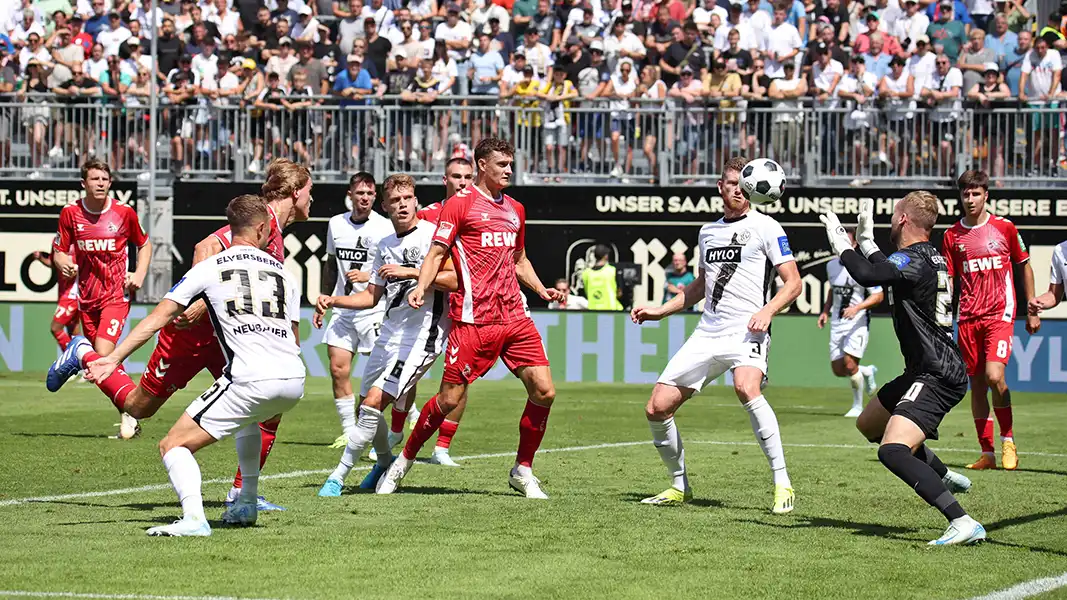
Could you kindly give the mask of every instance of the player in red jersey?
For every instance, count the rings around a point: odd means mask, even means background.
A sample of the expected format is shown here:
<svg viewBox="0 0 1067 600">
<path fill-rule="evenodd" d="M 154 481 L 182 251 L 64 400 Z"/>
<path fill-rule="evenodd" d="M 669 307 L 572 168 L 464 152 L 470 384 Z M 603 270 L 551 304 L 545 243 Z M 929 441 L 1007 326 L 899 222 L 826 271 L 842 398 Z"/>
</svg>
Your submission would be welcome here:
<svg viewBox="0 0 1067 600">
<path fill-rule="evenodd" d="M 84 163 L 81 169 L 82 185 L 86 193 L 84 198 L 63 208 L 59 218 L 58 232 L 53 245 L 53 261 L 62 277 L 76 277 L 81 324 L 85 337 L 75 336 L 68 345 L 64 355 L 87 338 L 89 347 L 99 356 L 106 356 L 115 348 L 129 311 L 129 294 L 141 288 L 151 259 L 152 246 L 140 223 L 135 209 L 115 202 L 109 196 L 112 179 L 108 163 L 93 159 Z M 46 388 L 55 393 L 74 372 L 57 371 L 58 360 L 50 369 L 46 381 Z M 130 243 L 138 247 L 136 272 L 128 273 L 128 247 Z M 132 418 L 123 413 L 123 426 L 128 426 Z"/>
<path fill-rule="evenodd" d="M 78 309 L 78 298 L 76 277 L 64 277 L 54 265 L 51 252 L 42 252 L 38 251 L 33 253 L 34 259 L 49 268 L 56 270 L 58 283 L 58 294 L 57 307 L 50 326 L 51 333 L 56 340 L 61 350 L 65 350 L 70 342 L 73 335 L 78 335 L 80 331 L 80 313 Z"/>
<path fill-rule="evenodd" d="M 992 392 L 993 411 L 1000 426 L 1003 468 L 1013 471 L 1017 466 L 1017 453 L 1013 438 L 1011 395 L 1005 380 L 1005 368 L 1011 356 L 1016 297 L 1013 281 L 1013 266 L 1021 266 L 1024 291 L 1028 301 L 1034 297 L 1034 278 L 1026 247 L 1013 223 L 1005 218 L 995 216 L 986 211 L 989 177 L 984 171 L 972 170 L 961 175 L 958 181 L 965 216 L 944 234 L 941 253 L 948 259 L 948 275 L 960 282 L 958 341 L 970 378 L 972 412 L 982 453 L 979 459 L 967 467 L 973 469 L 996 469 L 993 441 L 993 421 L 990 417 L 987 390 Z M 1041 325 L 1037 315 L 1029 315 L 1026 324 L 1027 331 L 1034 334 Z"/>
<path fill-rule="evenodd" d="M 459 278 L 459 290 L 450 296 L 450 316 L 453 322 L 445 355 L 445 366 L 439 393 L 424 405 L 418 422 L 402 452 L 376 486 L 377 493 L 393 493 L 413 463 L 418 451 L 466 394 L 469 384 L 486 373 L 500 357 L 524 384 L 529 397 L 520 422 L 520 437 L 515 465 L 510 473 L 509 484 L 528 498 L 547 499 L 531 469 L 533 457 L 543 439 L 555 391 L 548 362 L 541 339 L 519 287 L 520 282 L 547 301 L 559 300 L 559 293 L 542 285 L 524 251 L 525 207 L 502 193 L 511 181 L 514 148 L 498 138 L 484 138 L 478 145 L 474 154 L 478 172 L 476 183 L 447 200 L 441 212 L 434 242 L 420 270 L 418 283 L 407 299 L 413 308 L 422 307 L 424 295 L 437 275 L 444 257 L 450 254 Z"/>
</svg>

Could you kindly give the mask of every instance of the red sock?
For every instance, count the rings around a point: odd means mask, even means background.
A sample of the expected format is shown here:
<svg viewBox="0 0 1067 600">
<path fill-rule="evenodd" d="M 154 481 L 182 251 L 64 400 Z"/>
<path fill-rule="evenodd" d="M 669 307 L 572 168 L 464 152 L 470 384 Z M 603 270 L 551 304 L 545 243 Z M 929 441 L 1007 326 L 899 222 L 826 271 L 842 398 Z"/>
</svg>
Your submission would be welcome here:
<svg viewBox="0 0 1067 600">
<path fill-rule="evenodd" d="M 111 400 L 113 404 L 120 412 L 124 411 L 125 400 L 128 395 L 136 386 L 132 380 L 120 365 L 107 379 L 96 383 L 97 387 Z M 89 351 L 84 356 L 82 362 L 82 366 L 99 359 L 103 357 L 94 351 Z"/>
<path fill-rule="evenodd" d="M 1013 438 L 1013 419 L 1012 408 L 1010 405 L 1003 407 L 993 407 L 997 422 L 999 426 L 1001 437 L 1008 438 Z M 989 430 L 990 440 L 992 440 L 992 424 L 990 421 Z"/>
<path fill-rule="evenodd" d="M 57 342 L 61 350 L 65 351 L 71 340 L 71 337 L 65 328 L 57 331 L 53 331 L 53 335 Z"/>
<path fill-rule="evenodd" d="M 402 433 L 409 412 L 408 410 L 400 411 L 394 406 L 391 411 L 392 416 L 391 425 L 391 431 L 394 433 Z"/>
<path fill-rule="evenodd" d="M 993 438 L 993 418 L 986 418 L 984 419 L 975 419 L 974 421 L 978 437 L 982 452 L 987 453 L 994 453 Z"/>
<path fill-rule="evenodd" d="M 459 426 L 459 423 L 446 419 L 441 423 L 436 443 L 437 447 L 448 449 L 455 434 Z"/>
<path fill-rule="evenodd" d="M 261 441 L 260 468 L 262 469 L 272 449 L 276 436 L 280 420 L 274 420 L 260 423 Z M 238 468 L 233 484 L 234 488 L 241 488 L 243 483 L 240 468 Z"/>
<path fill-rule="evenodd" d="M 519 465 L 530 467 L 536 452 L 540 446 L 545 434 L 550 408 L 536 404 L 528 400 L 519 425 L 519 445 L 516 460 Z"/>
<path fill-rule="evenodd" d="M 445 418 L 445 413 L 439 408 L 436 394 L 423 406 L 420 416 L 403 449 L 403 456 L 409 460 L 414 460 L 418 452 L 429 438 L 438 430 Z"/>
</svg>

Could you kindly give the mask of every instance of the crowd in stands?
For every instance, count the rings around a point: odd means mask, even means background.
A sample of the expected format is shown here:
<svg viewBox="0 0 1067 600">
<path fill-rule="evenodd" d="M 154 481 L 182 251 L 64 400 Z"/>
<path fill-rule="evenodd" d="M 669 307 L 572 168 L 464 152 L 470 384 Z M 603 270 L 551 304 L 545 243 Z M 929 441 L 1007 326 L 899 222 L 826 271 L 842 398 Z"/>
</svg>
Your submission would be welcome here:
<svg viewBox="0 0 1067 600">
<path fill-rule="evenodd" d="M 0 153 L 7 164 L 13 131 L 23 133 L 34 167 L 98 150 L 100 125 L 53 105 L 121 107 L 107 118 L 111 158 L 120 167 L 145 160 L 144 111 L 156 79 L 173 169 L 179 175 L 199 152 L 216 153 L 218 164 L 230 164 L 238 151 L 251 153 L 246 168 L 255 174 L 270 157 L 285 154 L 314 166 L 336 136 L 345 168 L 357 169 L 365 158 L 373 115 L 366 106 L 397 105 L 412 108 L 410 116 L 396 120 L 386 133 L 399 160 L 428 166 L 448 159 L 457 131 L 472 148 L 480 136 L 511 131 L 530 138 L 531 159 L 549 174 L 582 171 L 595 153 L 616 178 L 633 173 L 635 148 L 647 173 L 655 173 L 658 150 L 666 145 L 685 163 L 699 159 L 718 163 L 725 152 L 761 150 L 789 158 L 800 134 L 802 108 L 836 109 L 819 115 L 819 148 L 824 165 L 848 162 L 862 130 L 862 150 L 901 174 L 908 171 L 906 142 L 922 138 L 939 161 L 949 164 L 961 105 L 991 107 L 1009 103 L 1056 108 L 1063 101 L 1061 52 L 1067 52 L 1067 17 L 1058 12 L 1036 24 L 1036 0 L 781 0 L 773 5 L 766 0 L 466 0 L 439 4 L 436 0 L 233 0 L 158 0 L 153 11 L 141 0 L 0 0 Z M 1055 158 L 1060 152 L 1060 116 L 1031 116 L 1031 147 Z M 762 107 L 776 111 L 761 132 L 744 113 Z M 668 110 L 680 115 L 669 140 L 655 139 Z M 225 148 L 246 121 L 251 148 Z M 987 139 L 983 156 L 995 157 L 994 139 Z M 517 113 L 498 110 L 507 104 L 530 109 Z M 148 49 L 157 35 L 158 63 Z M 431 109 L 459 105 L 461 112 Z M 986 138 L 997 138 L 985 122 Z"/>
</svg>

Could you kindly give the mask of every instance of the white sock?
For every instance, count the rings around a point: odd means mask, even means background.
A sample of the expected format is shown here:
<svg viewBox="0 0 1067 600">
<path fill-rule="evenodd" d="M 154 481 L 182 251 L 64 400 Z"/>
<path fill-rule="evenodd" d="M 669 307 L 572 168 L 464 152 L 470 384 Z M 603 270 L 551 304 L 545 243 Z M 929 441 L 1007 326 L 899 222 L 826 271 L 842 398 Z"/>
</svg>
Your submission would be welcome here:
<svg viewBox="0 0 1067 600">
<path fill-rule="evenodd" d="M 373 440 L 377 433 L 379 423 L 384 421 L 379 410 L 365 406 L 360 406 L 358 419 L 349 435 L 349 439 L 338 465 L 329 478 L 344 482 L 362 453 L 367 444 Z"/>
<path fill-rule="evenodd" d="M 383 415 L 379 412 L 379 416 L 375 433 L 371 442 L 376 454 L 378 464 L 385 467 L 392 458 L 392 447 L 389 440 L 390 428 L 387 424 Z"/>
<path fill-rule="evenodd" d="M 1009 436 L 1000 436 L 1000 439 L 1002 443 L 1007 442 L 1013 442 L 1013 437 Z"/>
<path fill-rule="evenodd" d="M 687 475 L 684 463 L 684 449 L 681 438 L 673 417 L 663 421 L 648 421 L 653 437 L 653 442 L 659 453 L 672 479 L 672 487 L 685 491 L 689 489 Z"/>
<path fill-rule="evenodd" d="M 207 521 L 204 512 L 201 485 L 202 481 L 201 472 L 197 463 L 191 452 L 186 447 L 176 447 L 167 452 L 163 457 L 163 462 L 166 469 L 171 483 L 178 497 L 182 507 L 184 517 L 202 521 Z"/>
<path fill-rule="evenodd" d="M 84 360 L 84 356 L 89 352 L 93 350 L 92 345 L 87 343 L 83 343 L 77 345 L 75 349 L 76 355 L 79 362 L 83 368 L 86 366 Z"/>
<path fill-rule="evenodd" d="M 334 399 L 335 406 L 340 419 L 343 432 L 350 437 L 352 431 L 356 425 L 356 411 L 354 394 L 343 397 Z"/>
<path fill-rule="evenodd" d="M 762 394 L 743 406 L 749 414 L 752 428 L 759 444 L 767 458 L 772 472 L 775 485 L 792 486 L 787 473 L 786 466 L 779 428 L 775 413 Z"/>
<path fill-rule="evenodd" d="M 234 436 L 239 465 L 242 475 L 242 486 L 239 493 L 239 498 L 245 502 L 256 502 L 258 491 L 258 481 L 260 473 L 261 430 L 258 423 L 253 422 L 239 430 Z"/>
<path fill-rule="evenodd" d="M 858 365 L 858 372 L 862 377 L 866 377 L 872 374 L 872 366 L 868 365 Z"/>
<path fill-rule="evenodd" d="M 858 371 L 849 377 L 850 384 L 852 389 L 853 399 L 853 408 L 863 408 L 863 402 L 864 378 L 862 372 Z"/>
</svg>

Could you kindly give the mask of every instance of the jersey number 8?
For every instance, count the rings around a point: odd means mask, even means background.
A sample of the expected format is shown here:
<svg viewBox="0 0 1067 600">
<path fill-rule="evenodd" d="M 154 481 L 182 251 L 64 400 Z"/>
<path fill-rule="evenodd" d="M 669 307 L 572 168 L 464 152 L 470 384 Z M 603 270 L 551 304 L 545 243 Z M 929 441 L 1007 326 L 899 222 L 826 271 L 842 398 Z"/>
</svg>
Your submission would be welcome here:
<svg viewBox="0 0 1067 600">
<path fill-rule="evenodd" d="M 227 311 L 230 317 L 254 313 L 255 304 L 253 299 L 250 275 L 246 269 L 228 269 L 220 272 L 220 281 L 224 283 L 238 279 L 237 291 L 240 296 L 226 301 Z M 258 280 L 263 281 L 273 280 L 275 285 L 272 297 L 268 300 L 261 302 L 261 315 L 266 318 L 275 319 L 284 319 L 285 297 L 284 278 L 275 271 L 258 271 Z"/>
</svg>

